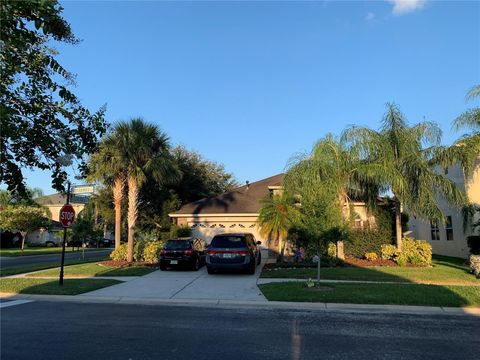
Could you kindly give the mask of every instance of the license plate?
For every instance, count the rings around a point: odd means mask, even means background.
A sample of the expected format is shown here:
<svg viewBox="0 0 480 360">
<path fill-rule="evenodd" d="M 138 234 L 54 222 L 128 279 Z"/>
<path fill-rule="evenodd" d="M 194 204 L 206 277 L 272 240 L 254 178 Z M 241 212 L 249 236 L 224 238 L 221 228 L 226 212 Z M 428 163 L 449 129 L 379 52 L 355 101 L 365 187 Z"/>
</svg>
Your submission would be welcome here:
<svg viewBox="0 0 480 360">
<path fill-rule="evenodd" d="M 171 259 L 170 264 L 174 265 L 178 264 L 178 260 L 172 260 Z"/>
<path fill-rule="evenodd" d="M 233 254 L 229 253 L 224 253 L 223 256 L 223 258 L 233 258 Z"/>
</svg>

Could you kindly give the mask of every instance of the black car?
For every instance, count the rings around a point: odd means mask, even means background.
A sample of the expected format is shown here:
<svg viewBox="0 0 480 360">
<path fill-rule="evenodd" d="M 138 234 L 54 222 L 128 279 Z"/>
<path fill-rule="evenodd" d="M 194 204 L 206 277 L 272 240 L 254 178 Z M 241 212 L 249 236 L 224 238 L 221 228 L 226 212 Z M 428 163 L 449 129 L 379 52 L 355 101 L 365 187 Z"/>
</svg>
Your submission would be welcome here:
<svg viewBox="0 0 480 360">
<path fill-rule="evenodd" d="M 196 271 L 205 263 L 205 254 L 206 244 L 204 240 L 195 238 L 186 238 L 182 239 L 168 240 L 164 247 L 160 253 L 160 269 L 165 270 L 169 267 L 186 267 Z"/>
<path fill-rule="evenodd" d="M 208 274 L 211 274 L 218 270 L 227 269 L 247 271 L 250 274 L 254 274 L 256 267 L 261 261 L 261 253 L 258 246 L 262 243 L 256 240 L 252 234 L 248 233 L 236 233 L 234 234 L 226 234 L 216 235 L 212 240 L 207 251 L 206 262 Z"/>
</svg>

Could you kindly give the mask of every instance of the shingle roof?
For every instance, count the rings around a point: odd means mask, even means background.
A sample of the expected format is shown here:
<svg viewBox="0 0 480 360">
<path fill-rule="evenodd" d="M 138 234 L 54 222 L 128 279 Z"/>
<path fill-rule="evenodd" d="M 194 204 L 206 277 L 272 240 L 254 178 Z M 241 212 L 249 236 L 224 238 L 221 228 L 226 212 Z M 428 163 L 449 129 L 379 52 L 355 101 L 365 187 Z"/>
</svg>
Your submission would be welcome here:
<svg viewBox="0 0 480 360">
<path fill-rule="evenodd" d="M 262 206 L 260 201 L 269 195 L 269 186 L 281 186 L 285 175 L 282 173 L 250 184 L 239 187 L 229 192 L 225 193 L 186 204 L 179 210 L 171 215 L 192 214 L 216 214 L 251 213 L 258 214 Z"/>
<path fill-rule="evenodd" d="M 51 195 L 45 196 L 35 199 L 36 202 L 41 205 L 62 205 L 66 203 L 66 197 L 65 195 L 60 193 L 56 193 Z M 88 203 L 89 198 L 87 196 L 71 195 L 70 203 L 75 204 L 84 204 Z"/>
</svg>

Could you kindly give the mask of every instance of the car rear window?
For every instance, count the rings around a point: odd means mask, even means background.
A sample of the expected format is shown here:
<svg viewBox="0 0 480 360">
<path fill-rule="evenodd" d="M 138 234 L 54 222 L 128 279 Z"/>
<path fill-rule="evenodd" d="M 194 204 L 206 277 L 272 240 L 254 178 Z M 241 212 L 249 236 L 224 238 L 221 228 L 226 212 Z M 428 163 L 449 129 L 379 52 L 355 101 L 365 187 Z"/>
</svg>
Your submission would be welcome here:
<svg viewBox="0 0 480 360">
<path fill-rule="evenodd" d="M 175 240 L 170 240 L 166 242 L 165 249 L 172 250 L 177 250 L 190 249 L 191 247 L 191 245 L 189 241 Z"/>
<path fill-rule="evenodd" d="M 246 247 L 247 245 L 245 237 L 241 236 L 218 236 L 213 238 L 210 246 L 212 247 L 219 248 L 239 248 Z"/>
</svg>

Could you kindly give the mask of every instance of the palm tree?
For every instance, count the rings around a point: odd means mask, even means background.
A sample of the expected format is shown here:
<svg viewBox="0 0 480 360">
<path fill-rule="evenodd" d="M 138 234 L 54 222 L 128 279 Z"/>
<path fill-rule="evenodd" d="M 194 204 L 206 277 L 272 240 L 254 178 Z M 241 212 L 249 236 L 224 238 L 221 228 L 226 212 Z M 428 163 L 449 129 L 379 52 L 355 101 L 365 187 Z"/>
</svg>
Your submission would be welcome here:
<svg viewBox="0 0 480 360">
<path fill-rule="evenodd" d="M 177 180 L 179 175 L 178 171 L 171 156 L 168 136 L 164 133 L 155 125 L 145 123 L 141 118 L 134 118 L 127 122 L 121 122 L 116 125 L 112 135 L 113 137 L 113 143 L 118 152 L 120 159 L 120 163 L 124 166 L 128 188 L 128 231 L 127 262 L 133 262 L 133 255 L 135 228 L 138 215 L 138 210 L 139 192 L 141 187 L 149 177 L 154 178 L 160 186 Z"/>
<path fill-rule="evenodd" d="M 278 238 L 279 244 L 279 255 L 280 261 L 283 261 L 286 239 L 288 231 L 295 222 L 297 217 L 297 210 L 294 206 L 294 201 L 283 193 L 278 195 L 274 195 L 263 200 L 262 205 L 257 221 L 260 227 L 260 232 L 263 237 L 268 238 L 272 237 Z"/>
<path fill-rule="evenodd" d="M 332 134 L 328 134 L 315 144 L 311 153 L 298 159 L 294 159 L 286 180 L 295 183 L 288 187 L 294 192 L 301 182 L 310 181 L 311 183 L 304 187 L 304 191 L 313 193 L 305 196 L 314 198 L 319 184 L 314 184 L 316 178 L 320 182 L 328 182 L 330 187 L 329 191 L 336 195 L 344 224 L 348 224 L 351 217 L 351 200 L 365 200 L 369 206 L 375 206 L 376 198 L 379 194 L 382 175 L 382 167 L 378 164 L 370 163 L 365 160 L 361 159 L 359 149 L 354 146 L 348 147 L 346 142 L 342 139 L 337 139 Z M 339 249 L 338 258 L 344 258 L 342 240 L 337 247 Z M 293 177 L 297 177 L 296 181 Z"/>
<path fill-rule="evenodd" d="M 99 146 L 98 151 L 90 156 L 88 166 L 89 173 L 87 177 L 90 181 L 102 181 L 106 186 L 110 187 L 112 192 L 115 215 L 115 248 L 117 249 L 121 243 L 121 223 L 122 203 L 124 194 L 125 182 L 126 177 L 124 159 L 118 146 L 117 135 L 115 131 L 113 131 L 103 139 Z"/>
<path fill-rule="evenodd" d="M 387 108 L 379 131 L 366 128 L 353 127 L 344 131 L 343 140 L 351 142 L 352 146 L 360 150 L 364 159 L 375 166 L 374 172 L 384 187 L 388 187 L 394 196 L 396 239 L 397 248 L 402 249 L 401 211 L 403 206 L 412 211 L 414 215 L 432 220 L 444 220 L 444 216 L 438 207 L 438 199 L 443 198 L 457 206 L 465 205 L 465 195 L 443 173 L 439 173 L 431 163 L 432 158 L 437 152 L 442 132 L 434 122 L 422 122 L 410 127 L 396 104 L 387 104 Z"/>
<path fill-rule="evenodd" d="M 456 132 L 465 129 L 470 130 L 454 142 L 451 146 L 438 148 L 432 162 L 445 168 L 456 164 L 460 164 L 466 176 L 471 174 L 475 167 L 475 163 L 480 154 L 480 107 L 475 107 L 464 112 L 453 121 L 452 127 Z M 467 93 L 466 100 L 472 100 L 480 97 L 480 85 L 475 86 Z"/>
</svg>

